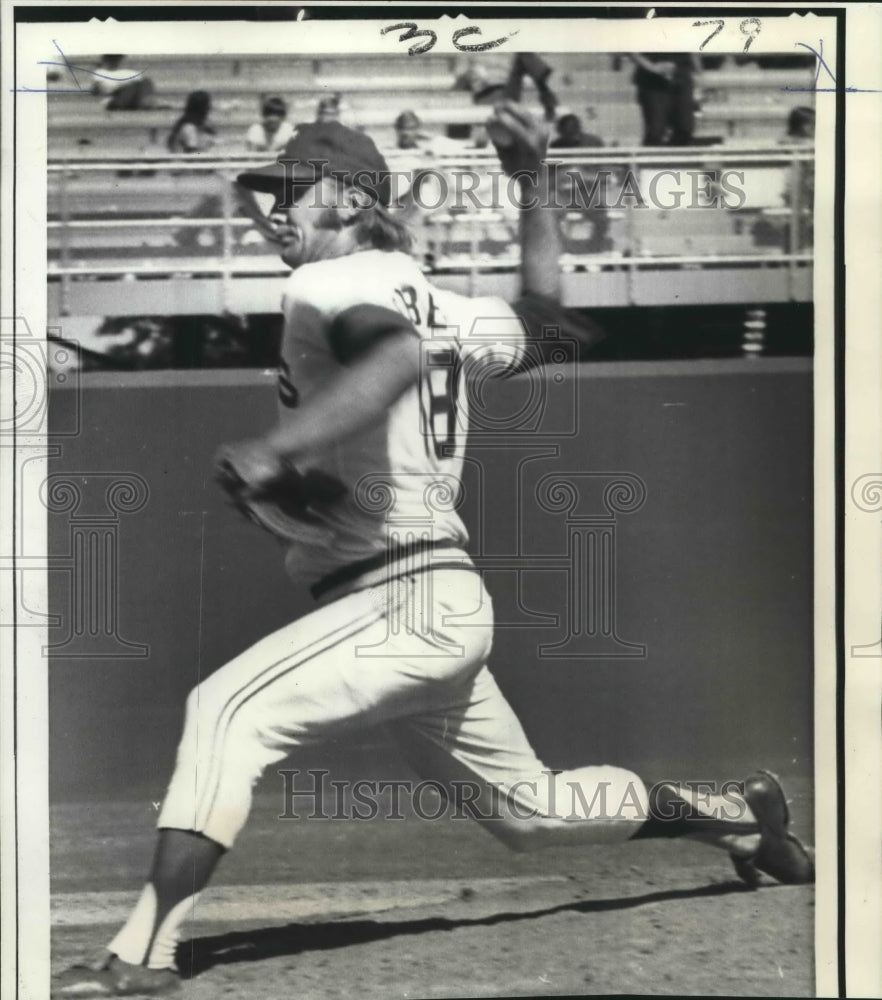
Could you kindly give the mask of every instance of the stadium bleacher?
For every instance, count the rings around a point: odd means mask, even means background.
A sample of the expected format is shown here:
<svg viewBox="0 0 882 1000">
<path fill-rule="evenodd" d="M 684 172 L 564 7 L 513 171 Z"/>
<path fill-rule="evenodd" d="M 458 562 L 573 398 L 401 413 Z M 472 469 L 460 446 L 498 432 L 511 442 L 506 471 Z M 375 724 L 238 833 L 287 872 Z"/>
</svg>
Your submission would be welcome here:
<svg viewBox="0 0 882 1000">
<path fill-rule="evenodd" d="M 379 143 L 390 145 L 394 119 L 404 107 L 417 109 L 425 125 L 438 129 L 450 124 L 473 124 L 484 120 L 487 110 L 474 107 L 469 92 L 455 89 L 451 57 L 428 54 L 418 63 L 397 59 L 391 73 L 389 57 L 249 58 L 230 56 L 150 59 L 149 71 L 163 100 L 182 108 L 186 94 L 196 89 L 208 90 L 216 107 L 212 114 L 220 148 L 243 147 L 245 130 L 256 118 L 260 97 L 274 92 L 289 100 L 291 121 L 312 121 L 319 97 L 339 92 L 344 98 L 344 121 L 355 126 L 369 128 Z M 806 102 L 806 94 L 798 88 L 811 86 L 810 70 L 765 70 L 744 66 L 705 71 L 702 80 L 704 95 L 697 134 L 742 139 L 775 138 L 782 135 L 790 109 Z M 587 129 L 601 136 L 607 144 L 633 145 L 640 141 L 640 120 L 627 59 L 617 67 L 608 55 L 557 54 L 548 57 L 555 70 L 551 81 L 562 106 L 582 116 Z M 108 112 L 87 94 L 50 94 L 50 153 L 62 155 L 89 145 L 105 154 L 118 150 L 142 153 L 162 144 L 174 120 L 174 111 Z"/>
<path fill-rule="evenodd" d="M 397 167 L 393 122 L 403 108 L 417 110 L 426 133 L 442 135 L 448 125 L 481 125 L 489 109 L 474 105 L 471 92 L 453 88 L 461 60 L 430 54 L 419 61 L 381 57 L 244 57 L 232 55 L 151 58 L 146 66 L 163 101 L 180 107 L 193 88 L 212 93 L 217 144 L 203 157 L 169 158 L 164 142 L 178 111 L 107 111 L 89 94 L 49 95 L 49 265 L 51 309 L 55 315 L 109 315 L 121 308 L 117 282 L 126 281 L 125 307 L 137 312 L 194 314 L 221 308 L 247 312 L 285 272 L 274 253 L 237 209 L 228 182 L 244 162 L 244 131 L 257 119 L 260 99 L 270 92 L 286 97 L 292 122 L 312 120 L 320 96 L 341 94 L 343 122 L 367 129 Z M 641 124 L 628 60 L 602 55 L 554 55 L 553 86 L 562 110 L 579 114 L 585 130 L 603 138 L 605 148 L 566 153 L 564 160 L 590 171 L 600 168 L 634 172 L 643 190 L 661 169 L 741 170 L 748 198 L 739 212 L 705 206 L 699 211 L 614 208 L 565 212 L 562 219 L 567 297 L 571 305 L 727 301 L 805 301 L 811 296 L 811 244 L 803 235 L 812 209 L 791 194 L 812 166 L 812 147 L 781 145 L 790 109 L 806 103 L 809 68 L 769 69 L 727 63 L 702 74 L 703 98 L 695 150 L 640 150 Z M 416 235 L 419 251 L 439 282 L 470 291 L 497 290 L 512 279 L 518 265 L 515 210 L 453 207 L 449 198 L 425 215 Z M 495 154 L 462 146 L 461 155 L 446 149 L 427 163 L 444 173 L 495 166 Z M 500 80 L 504 75 L 507 57 L 487 64 Z M 525 102 L 539 109 L 536 91 L 527 86 Z M 714 269 L 716 280 L 702 284 L 702 269 Z"/>
</svg>

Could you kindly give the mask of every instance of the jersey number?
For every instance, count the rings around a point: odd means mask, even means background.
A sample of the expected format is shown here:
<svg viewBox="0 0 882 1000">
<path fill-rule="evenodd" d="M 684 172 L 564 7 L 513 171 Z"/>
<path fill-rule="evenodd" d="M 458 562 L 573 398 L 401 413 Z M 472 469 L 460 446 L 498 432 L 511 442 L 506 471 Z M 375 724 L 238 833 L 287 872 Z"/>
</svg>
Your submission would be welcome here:
<svg viewBox="0 0 882 1000">
<path fill-rule="evenodd" d="M 291 372 L 290 367 L 283 358 L 280 363 L 280 370 L 278 374 L 278 392 L 279 398 L 283 406 L 287 408 L 296 408 L 299 404 L 299 393 L 296 387 L 291 380 Z"/>
<path fill-rule="evenodd" d="M 427 369 L 424 379 L 428 397 L 428 431 L 433 443 L 436 458 L 452 458 L 456 442 L 456 404 L 459 385 L 459 360 L 453 348 L 431 349 L 425 353 Z"/>
<path fill-rule="evenodd" d="M 424 373 L 423 384 L 427 399 L 423 409 L 424 431 L 427 441 L 431 438 L 435 458 L 452 458 L 456 440 L 456 406 L 459 386 L 460 364 L 457 352 L 452 347 L 430 348 L 424 354 L 426 369 Z M 415 326 L 422 325 L 422 315 L 419 307 L 417 292 L 412 286 L 406 285 L 395 290 L 402 311 Z M 427 301 L 427 312 L 425 324 L 430 331 L 445 329 L 448 325 L 437 309 L 434 297 L 429 293 Z"/>
</svg>

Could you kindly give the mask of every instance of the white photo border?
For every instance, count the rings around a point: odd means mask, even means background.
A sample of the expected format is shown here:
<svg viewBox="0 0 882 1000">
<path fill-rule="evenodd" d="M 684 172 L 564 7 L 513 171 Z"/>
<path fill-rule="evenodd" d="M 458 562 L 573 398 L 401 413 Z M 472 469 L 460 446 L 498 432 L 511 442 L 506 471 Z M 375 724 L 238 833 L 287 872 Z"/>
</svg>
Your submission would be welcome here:
<svg viewBox="0 0 882 1000">
<path fill-rule="evenodd" d="M 872 996 L 881 993 L 882 797 L 879 661 L 851 652 L 879 629 L 880 549 L 879 518 L 862 514 L 851 489 L 864 476 L 880 473 L 879 397 L 882 235 L 878 179 L 882 174 L 880 5 L 815 4 L 757 8 L 746 4 L 658 4 L 653 17 L 636 17 L 623 5 L 571 4 L 566 8 L 505 4 L 462 7 L 487 38 L 519 29 L 533 51 L 573 50 L 573 24 L 563 21 L 597 7 L 622 9 L 621 19 L 605 16 L 581 26 L 580 51 L 686 51 L 697 48 L 694 11 L 725 18 L 736 12 L 765 19 L 755 52 L 790 51 L 799 41 L 822 42 L 829 74 L 820 78 L 815 96 L 817 115 L 815 233 L 815 775 L 817 860 L 816 979 L 818 996 Z M 197 38 L 206 52 L 398 52 L 402 47 L 394 36 L 380 36 L 378 20 L 345 18 L 352 8 L 337 8 L 331 20 L 236 22 L 237 3 L 211 5 L 230 14 L 223 32 L 182 33 L 180 21 L 111 21 L 111 11 L 136 4 L 91 4 L 89 21 L 66 20 L 78 9 L 65 4 L 12 2 L 3 10 L 3 195 L 1 284 L 3 323 L 23 319 L 38 342 L 46 331 L 46 172 L 34 166 L 46 162 L 46 98 L 39 94 L 13 93 L 15 87 L 39 87 L 47 46 L 63 32 L 65 54 L 123 51 L 136 56 L 150 51 L 198 53 Z M 8 996 L 48 996 L 49 945 L 47 679 L 43 629 L 1 628 L 2 729 L 3 899 L 5 926 L 15 932 L 3 935 L 3 991 Z M 0 449 L 3 468 L 0 516 L 6 554 L 22 552 L 17 532 L 17 459 L 28 446 L 32 461 L 41 461 L 40 441 L 19 441 L 20 450 Z M 3 566 L 3 607 L 17 611 L 16 575 Z M 720 34 L 715 53 L 742 51 L 736 31 Z M 27 553 L 45 549 L 46 520 L 28 523 L 39 537 L 28 541 Z M 391 4 L 382 12 L 386 23 L 398 22 L 413 5 Z M 455 52 L 449 32 L 438 31 L 437 52 Z M 28 20 L 38 11 L 58 13 L 59 20 Z M 184 7 L 160 3 L 150 6 L 154 15 Z M 5 393 L 3 416 L 8 419 L 16 400 Z M 528 47 L 513 39 L 510 51 Z M 325 3 L 310 6 L 323 16 Z"/>
</svg>

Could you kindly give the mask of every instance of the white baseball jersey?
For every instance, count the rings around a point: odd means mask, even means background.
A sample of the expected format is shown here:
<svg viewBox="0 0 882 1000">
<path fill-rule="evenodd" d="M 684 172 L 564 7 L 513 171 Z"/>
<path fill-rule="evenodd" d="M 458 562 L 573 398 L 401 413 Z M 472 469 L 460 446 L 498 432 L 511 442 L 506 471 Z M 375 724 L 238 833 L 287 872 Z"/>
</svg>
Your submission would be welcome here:
<svg viewBox="0 0 882 1000">
<path fill-rule="evenodd" d="M 345 737 L 366 727 L 387 724 L 418 775 L 445 782 L 470 782 L 485 806 L 500 801 L 518 806 L 480 810 L 478 817 L 503 842 L 520 849 L 556 844 L 616 842 L 630 838 L 647 815 L 648 797 L 642 781 L 629 770 L 603 765 L 556 772 L 543 765 L 486 664 L 493 644 L 492 601 L 461 548 L 468 540 L 456 506 L 468 411 L 467 368 L 474 363 L 506 369 L 523 353 L 523 329 L 509 308 L 496 299 L 468 299 L 433 288 L 405 254 L 371 251 L 299 268 L 287 283 L 280 391 L 281 420 L 291 419 L 299 397 L 305 400 L 340 369 L 332 344 L 333 319 L 349 308 L 370 304 L 398 310 L 424 343 L 424 369 L 418 384 L 404 393 L 377 426 L 301 463 L 341 478 L 349 490 L 346 500 L 326 512 L 327 541 L 293 546 L 288 566 L 302 578 L 317 579 L 388 551 L 409 536 L 442 542 L 461 561 L 427 560 L 432 575 L 394 571 L 395 587 L 358 575 L 355 587 L 255 644 L 200 683 L 190 696 L 174 774 L 157 823 L 161 827 L 194 831 L 231 848 L 249 813 L 255 780 L 296 747 Z M 110 945 L 142 962 L 144 945 L 133 946 L 124 929 Z"/>
<path fill-rule="evenodd" d="M 282 120 L 276 132 L 269 136 L 262 122 L 257 122 L 250 126 L 246 134 L 246 145 L 249 151 L 259 151 L 278 152 L 283 150 L 295 133 L 295 128 L 290 122 Z"/>
<path fill-rule="evenodd" d="M 468 423 L 468 378 L 475 365 L 484 367 L 484 374 L 504 373 L 522 358 L 525 338 L 522 325 L 508 305 L 495 297 L 469 298 L 432 286 L 415 261 L 405 253 L 371 250 L 299 267 L 288 280 L 283 298 L 285 321 L 279 378 L 280 420 L 296 419 L 296 406 L 337 374 L 341 367 L 328 338 L 335 319 L 352 307 L 370 305 L 398 311 L 422 340 L 421 379 L 391 406 L 381 423 L 319 454 L 298 458 L 301 469 L 315 468 L 337 477 L 347 488 L 348 496 L 321 515 L 329 535 L 320 541 L 306 538 L 292 547 L 286 564 L 293 575 L 311 582 L 339 568 L 358 562 L 421 537 L 462 547 L 468 543 L 467 532 L 456 509 L 459 505 L 464 446 Z"/>
</svg>

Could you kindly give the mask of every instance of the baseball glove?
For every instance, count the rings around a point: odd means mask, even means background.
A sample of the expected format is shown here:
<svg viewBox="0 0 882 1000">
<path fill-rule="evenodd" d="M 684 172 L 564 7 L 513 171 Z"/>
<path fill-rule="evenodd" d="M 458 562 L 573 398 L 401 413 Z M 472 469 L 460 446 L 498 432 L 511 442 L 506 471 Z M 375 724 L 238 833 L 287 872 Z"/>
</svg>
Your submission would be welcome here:
<svg viewBox="0 0 882 1000">
<path fill-rule="evenodd" d="M 233 506 L 249 520 L 263 528 L 282 541 L 319 542 L 327 540 L 331 534 L 318 515 L 341 498 L 347 493 L 345 486 L 334 477 L 315 469 L 302 472 L 288 462 L 283 465 L 278 476 L 258 487 L 251 487 L 238 469 L 232 456 L 222 454 L 216 462 L 215 475 L 217 482 L 227 494 Z"/>
</svg>

